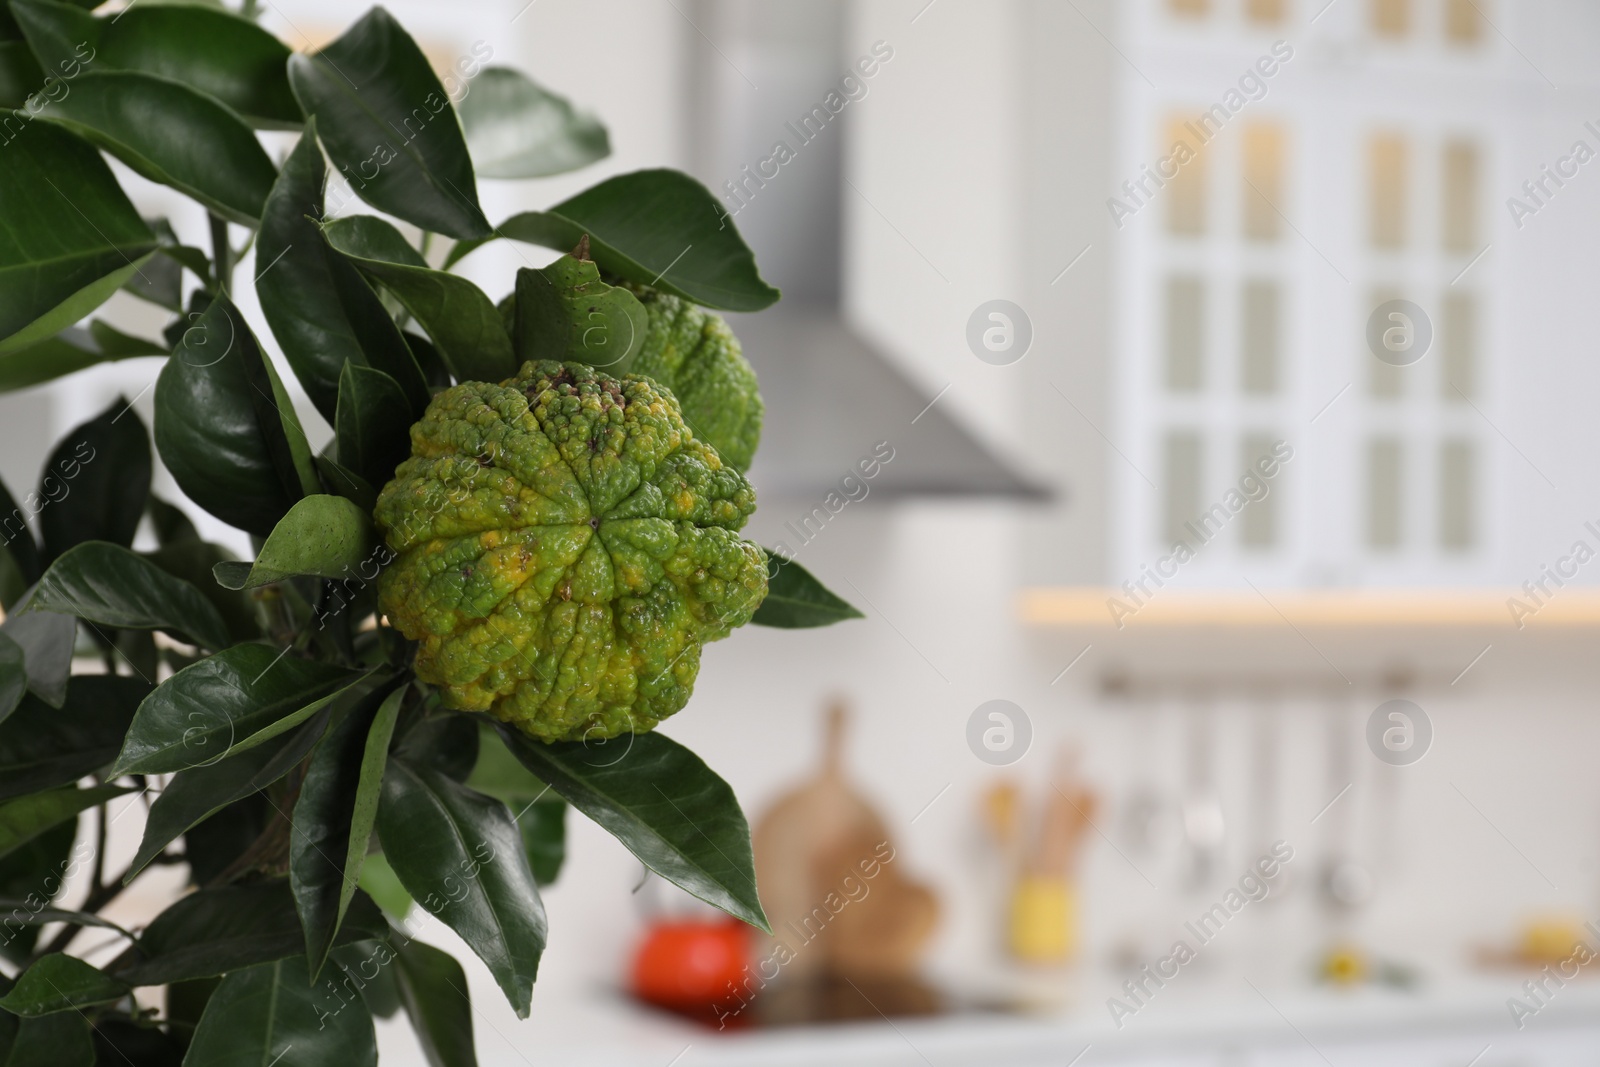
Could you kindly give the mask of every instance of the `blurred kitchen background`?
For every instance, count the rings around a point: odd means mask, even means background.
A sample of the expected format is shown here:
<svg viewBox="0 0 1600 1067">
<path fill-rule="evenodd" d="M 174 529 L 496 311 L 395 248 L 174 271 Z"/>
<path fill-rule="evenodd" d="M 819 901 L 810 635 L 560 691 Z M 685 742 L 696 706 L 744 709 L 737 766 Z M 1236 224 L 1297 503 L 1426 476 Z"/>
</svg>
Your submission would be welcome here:
<svg viewBox="0 0 1600 1067">
<path fill-rule="evenodd" d="M 480 45 L 606 121 L 614 154 L 587 170 L 552 180 L 480 183 L 490 218 L 548 205 L 614 172 L 674 165 L 713 188 L 785 300 L 736 324 L 769 405 L 750 536 L 791 555 L 864 612 L 866 619 L 798 634 L 747 628 L 707 650 L 694 701 L 665 727 L 729 780 L 756 825 L 768 909 L 808 915 L 834 875 L 893 843 L 870 887 L 770 982 L 744 986 L 705 1023 L 642 1005 L 629 992 L 641 944 L 710 919 L 591 824 L 572 816 L 567 865 L 545 896 L 553 932 L 528 1022 L 516 1020 L 468 952 L 484 1064 L 1372 1064 L 1591 1065 L 1600 1051 L 1600 983 L 1571 960 L 1600 912 L 1600 655 L 1600 465 L 1595 464 L 1600 214 L 1600 7 L 1577 0 L 420 0 L 389 5 L 442 70 Z M 147 410 L 157 360 L 133 360 L 0 400 L 0 472 L 14 489 L 32 485 L 46 443 L 123 392 Z M 262 22 L 302 49 L 326 43 L 365 8 L 355 0 L 270 0 Z M 496 299 L 519 267 L 550 254 L 500 241 L 463 266 Z M 168 213 L 194 244 L 205 232 L 174 198 L 121 172 L 147 214 Z M 423 1063 L 399 1020 L 379 1028 L 385 1064 Z M 129 330 L 159 330 L 159 311 L 119 295 L 111 320 Z M 831 982 L 826 996 L 794 999 L 803 982 Z M 207 533 L 247 552 L 237 531 Z"/>
</svg>

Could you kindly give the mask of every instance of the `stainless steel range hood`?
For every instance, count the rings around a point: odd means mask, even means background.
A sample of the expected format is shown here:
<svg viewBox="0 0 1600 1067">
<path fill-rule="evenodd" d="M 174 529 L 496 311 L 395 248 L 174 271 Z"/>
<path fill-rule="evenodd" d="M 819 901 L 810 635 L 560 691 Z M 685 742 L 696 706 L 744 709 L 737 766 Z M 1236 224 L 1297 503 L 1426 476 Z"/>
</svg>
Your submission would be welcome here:
<svg viewBox="0 0 1600 1067">
<path fill-rule="evenodd" d="M 754 249 L 767 279 L 785 292 L 781 304 L 760 314 L 729 317 L 760 380 L 767 410 L 762 446 L 751 473 L 753 482 L 766 494 L 814 496 L 833 488 L 878 441 L 890 441 L 897 456 L 874 482 L 873 493 L 899 497 L 964 495 L 1029 500 L 1050 499 L 1051 490 L 1007 461 L 961 424 L 950 405 L 938 403 L 849 325 L 841 312 L 842 142 L 848 110 L 805 145 L 771 185 L 745 184 L 745 199 L 725 198 L 736 225 Z M 840 0 L 701 0 L 685 9 L 693 25 L 689 117 L 692 169 L 717 194 L 729 192 L 754 162 L 770 156 L 775 140 L 795 140 L 787 126 L 823 96 L 847 66 L 842 45 L 843 12 Z"/>
</svg>

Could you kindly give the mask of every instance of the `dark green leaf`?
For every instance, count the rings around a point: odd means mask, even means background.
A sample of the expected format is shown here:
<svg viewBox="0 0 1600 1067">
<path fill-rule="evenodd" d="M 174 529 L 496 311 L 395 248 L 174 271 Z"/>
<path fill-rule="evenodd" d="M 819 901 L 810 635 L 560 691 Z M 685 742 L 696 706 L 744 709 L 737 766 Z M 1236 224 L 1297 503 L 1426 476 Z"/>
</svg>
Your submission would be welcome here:
<svg viewBox="0 0 1600 1067">
<path fill-rule="evenodd" d="M 41 957 L 19 975 L 12 990 L 0 999 L 0 1009 L 25 1018 L 41 1016 L 117 1001 L 130 993 L 130 987 L 83 960 L 57 952 Z"/>
<path fill-rule="evenodd" d="M 515 813 L 535 879 L 541 887 L 554 884 L 564 860 L 566 833 L 566 801 L 535 776 L 507 749 L 498 732 L 485 724 L 479 731 L 481 742 L 479 756 L 466 785 L 502 801 Z"/>
<path fill-rule="evenodd" d="M 0 108 L 11 109 L 22 109 L 28 97 L 43 87 L 45 76 L 25 41 L 19 40 L 0 39 Z"/>
<path fill-rule="evenodd" d="M 185 84 L 224 103 L 260 126 L 281 127 L 298 125 L 302 117 L 287 81 L 288 48 L 254 23 L 218 8 L 137 4 L 118 13 L 114 18 L 97 19 L 68 5 L 41 0 L 12 0 L 12 6 L 44 64 L 68 73 L 75 66 L 104 70 L 128 70 L 163 76 Z"/>
<path fill-rule="evenodd" d="M 273 784 L 304 759 L 327 729 L 327 716 L 317 716 L 297 731 L 286 734 L 221 761 L 178 772 L 157 797 L 147 817 L 143 840 L 127 872 L 130 879 L 173 841 L 224 808 Z"/>
<path fill-rule="evenodd" d="M 359 674 L 342 668 L 283 654 L 262 643 L 235 646 L 184 669 L 165 681 L 141 704 L 110 776 L 175 772 L 217 762 L 229 754 L 246 751 L 244 743 L 272 725 L 349 685 Z"/>
<path fill-rule="evenodd" d="M 359 884 L 360 888 L 369 894 L 382 910 L 397 922 L 404 922 L 414 902 L 381 852 L 368 853 L 364 863 Z"/>
<path fill-rule="evenodd" d="M 0 857 L 10 853 L 54 827 L 77 816 L 82 811 L 124 794 L 130 790 L 112 786 L 97 786 L 83 789 L 67 788 L 47 791 L 17 798 L 0 804 Z"/>
<path fill-rule="evenodd" d="M 217 581 L 228 589 L 254 588 L 296 576 L 315 576 L 338 580 L 372 581 L 383 559 L 376 553 L 377 539 L 369 516 L 343 497 L 318 494 L 299 500 L 270 532 L 254 564 L 220 563 L 216 570 Z"/>
<path fill-rule="evenodd" d="M 0 723 L 4 722 L 19 705 L 27 691 L 28 682 L 23 649 L 0 631 Z M 4 782 L 0 780 L 0 789 L 4 789 Z"/>
<path fill-rule="evenodd" d="M 7 117 L 4 166 L 0 168 L 0 288 L 9 298 L 0 304 L 0 356 L 48 339 L 84 317 L 116 292 L 157 247 L 156 237 L 128 200 L 98 152 L 74 135 L 36 121 L 24 123 L 21 132 L 12 135 L 14 117 Z"/>
<path fill-rule="evenodd" d="M 576 111 L 568 100 L 546 90 L 515 69 L 491 66 L 481 71 L 457 109 L 477 175 L 493 178 L 534 178 L 574 171 L 611 154 L 607 130 L 594 116 Z"/>
<path fill-rule="evenodd" d="M 227 628 L 218 612 L 195 586 L 175 578 L 142 557 L 121 546 L 93 540 L 73 547 L 52 563 L 36 587 L 26 610 L 70 615 L 93 624 L 119 628 L 163 630 L 206 648 L 217 649 L 228 646 Z"/>
<path fill-rule="evenodd" d="M 96 1052 L 96 1063 L 104 1067 L 181 1067 L 185 1046 L 175 1036 L 147 1021 L 141 1025 L 120 1017 L 102 1017 L 96 1020 L 93 1036 Z"/>
<path fill-rule="evenodd" d="M 578 742 L 544 745 L 506 728 L 500 729 L 508 747 L 531 771 L 619 840 L 650 869 L 696 896 L 763 930 L 769 930 L 756 890 L 749 828 L 731 788 L 692 752 L 659 733 L 624 735 L 599 745 Z"/>
<path fill-rule="evenodd" d="M 596 263 L 566 255 L 540 270 L 524 268 L 517 271 L 514 329 L 514 344 L 517 360 L 575 361 L 606 369 L 608 374 L 619 376 L 628 372 L 634 354 L 644 345 L 650 322 L 643 306 L 631 291 L 602 282 Z"/>
<path fill-rule="evenodd" d="M 25 585 L 31 586 L 42 573 L 43 567 L 37 546 L 27 521 L 27 516 L 11 495 L 4 483 L 0 480 L 0 553 L 8 555 L 15 565 L 17 575 Z M 15 603 L 15 597 L 5 601 L 2 606 L 9 612 Z M 28 510 L 37 511 L 31 501 Z"/>
<path fill-rule="evenodd" d="M 460 964 L 448 953 L 416 940 L 409 940 L 398 946 L 396 976 L 402 1001 L 430 1067 L 476 1067 L 470 996 L 465 974 Z"/>
<path fill-rule="evenodd" d="M 781 294 L 761 279 L 753 255 L 714 196 L 696 180 L 677 171 L 661 169 L 634 172 L 613 177 L 544 212 L 527 212 L 513 216 L 497 228 L 494 235 L 570 252 L 587 233 L 593 258 L 605 273 L 661 290 L 707 307 L 735 311 L 757 311 L 774 304 Z M 476 248 L 481 242 L 457 244 L 446 261 L 446 268 Z"/>
<path fill-rule="evenodd" d="M 26 602 L 17 604 L 17 613 L 10 616 L 0 626 L 0 631 L 23 649 L 30 691 L 51 706 L 59 708 L 66 697 L 77 627 L 76 621 L 72 617 L 47 613 L 22 614 Z"/>
<path fill-rule="evenodd" d="M 467 788 L 447 776 L 397 757 L 389 762 L 376 823 L 385 854 L 406 889 L 431 913 L 455 930 L 484 961 L 520 1018 L 528 1015 L 534 979 L 546 939 L 546 919 L 513 817 L 503 804 Z"/>
<path fill-rule="evenodd" d="M 80 1014 L 66 1013 L 21 1021 L 10 1047 L 9 1056 L 3 1060 L 4 1067 L 93 1067 L 96 1060 L 89 1025 Z"/>
<path fill-rule="evenodd" d="M 234 554 L 218 545 L 196 540 L 167 546 L 142 555 L 170 575 L 195 585 L 223 618 L 232 643 L 256 640 L 262 636 L 255 606 L 249 594 L 224 588 L 218 584 L 214 575 L 214 568 L 233 559 Z"/>
<path fill-rule="evenodd" d="M 451 101 L 416 43 L 382 7 L 374 8 L 341 37 L 316 54 L 291 56 L 289 67 L 290 82 L 305 113 L 316 116 L 319 135 L 331 159 L 349 179 L 358 196 L 376 208 L 428 230 L 459 238 L 485 237 L 491 230 L 479 206 L 470 158 Z"/>
<path fill-rule="evenodd" d="M 372 485 L 383 485 L 393 477 L 395 469 L 410 453 L 411 410 L 404 392 L 391 376 L 377 370 L 347 362 L 341 377 L 339 401 L 335 424 L 339 461 L 353 469 Z"/>
<path fill-rule="evenodd" d="M 321 491 L 306 440 L 279 381 L 238 310 L 227 299 L 215 299 L 184 334 L 156 382 L 155 440 L 159 453 L 181 489 L 198 504 L 224 522 L 265 537 L 300 497 Z"/>
<path fill-rule="evenodd" d="M 86 775 L 104 770 L 116 757 L 139 703 L 152 689 L 142 678 L 84 674 L 73 680 L 63 706 L 57 710 L 33 695 L 23 700 L 16 713 L 0 725 L 0 800 L 73 783 Z"/>
<path fill-rule="evenodd" d="M 88 71 L 71 81 L 71 91 L 40 112 L 37 120 L 61 125 L 97 144 L 145 178 L 177 189 L 229 221 L 254 228 L 277 173 L 253 132 L 236 113 L 214 99 L 177 82 L 156 75 L 125 71 Z"/>
<path fill-rule="evenodd" d="M 153 529 L 159 545 L 164 548 L 201 542 L 201 538 L 195 526 L 182 509 L 152 494 L 148 499 L 148 509 Z"/>
<path fill-rule="evenodd" d="M 313 975 L 318 974 L 358 883 L 372 833 L 393 729 L 406 690 L 401 687 L 380 700 L 382 689 L 345 715 L 319 745 L 307 769 L 294 810 L 290 855 L 290 878 L 306 937 L 307 955 Z"/>
<path fill-rule="evenodd" d="M 826 626 L 837 622 L 864 617 L 860 611 L 828 590 L 813 576 L 797 563 L 768 550 L 768 593 L 750 621 L 760 625 L 783 628 L 802 628 Z"/>
<path fill-rule="evenodd" d="M 36 896 L 33 900 L 0 897 L 0 929 L 9 934 L 15 926 L 38 926 L 64 922 L 116 931 L 130 941 L 136 940 L 135 935 L 116 924 L 96 915 L 73 910 L 44 906 L 39 902 L 42 898 Z"/>
<path fill-rule="evenodd" d="M 133 986 L 164 985 L 186 980 L 216 976 L 259 964 L 301 955 L 305 943 L 287 880 L 280 880 L 199 890 L 177 900 L 150 923 L 137 943 L 105 968 Z M 338 944 L 364 940 L 387 940 L 389 928 L 375 904 L 363 893 L 356 894 L 339 936 Z M 303 970 L 299 981 L 303 988 L 309 983 Z"/>
<path fill-rule="evenodd" d="M 396 746 L 396 755 L 420 766 L 425 766 L 459 782 L 464 782 L 472 774 L 479 759 L 480 745 L 476 715 L 451 712 L 435 712 L 410 727 Z"/>
<path fill-rule="evenodd" d="M 343 946 L 330 952 L 329 960 L 343 975 L 342 985 L 345 990 L 354 989 L 358 991 L 368 1010 L 374 1017 L 386 1019 L 392 1017 L 402 1009 L 400 994 L 395 977 L 395 968 L 386 964 L 394 960 L 396 951 L 382 942 L 364 941 Z"/>
<path fill-rule="evenodd" d="M 46 565 L 74 546 L 89 541 L 110 542 L 123 547 L 130 546 L 146 506 L 151 476 L 149 436 L 141 419 L 124 397 L 119 396 L 101 414 L 70 431 L 58 444 L 41 472 L 37 496 L 51 503 L 41 510 L 39 518 Z"/>
<path fill-rule="evenodd" d="M 396 230 L 375 218 L 360 216 L 332 221 L 322 229 L 329 244 L 365 274 L 391 292 L 426 331 L 457 378 L 461 380 L 498 381 L 513 375 L 517 369 L 509 337 L 496 307 L 478 287 L 464 278 L 399 260 L 406 245 Z"/>
<path fill-rule="evenodd" d="M 553 885 L 558 877 L 565 858 L 567 802 L 554 794 L 520 806 L 517 819 L 534 877 L 541 887 Z"/>
<path fill-rule="evenodd" d="M 314 459 L 326 487 L 329 491 L 353 503 L 365 513 L 370 514 L 375 507 L 377 491 L 364 479 L 332 457 L 325 454 L 320 454 Z"/>
<path fill-rule="evenodd" d="M 92 850 L 88 844 L 76 845 L 77 820 L 67 820 L 0 859 L 0 893 L 9 899 L 21 899 L 27 909 L 47 909 L 51 901 L 87 861 Z M 7 920 L 0 920 L 0 957 L 19 965 L 25 964 L 36 943 L 38 927 L 8 921 L 11 917 L 8 909 Z M 3 1035 L 0 1035 L 0 1048 L 4 1047 Z"/>
<path fill-rule="evenodd" d="M 0 355 L 0 391 L 14 391 L 53 380 L 102 363 L 131 358 L 167 354 L 167 350 L 151 342 L 125 334 L 95 318 L 88 328 L 70 327 L 55 335 Z"/>
<path fill-rule="evenodd" d="M 303 957 L 292 957 L 227 975 L 209 1000 L 184 1063 L 208 1067 L 265 1067 L 280 1059 L 283 1063 L 373 1067 L 378 1063 L 372 1019 L 362 1004 L 342 1002 L 331 984 L 312 985 Z"/>
<path fill-rule="evenodd" d="M 429 399 L 428 388 L 395 323 L 362 275 L 346 259 L 329 251 L 314 220 L 324 217 L 325 168 L 313 120 L 285 163 L 264 211 L 257 252 L 257 261 L 266 264 L 255 283 L 264 313 L 291 366 L 314 404 L 330 423 L 334 422 L 341 370 L 348 362 L 372 367 L 391 375 L 406 392 L 411 414 L 419 418 Z"/>
</svg>

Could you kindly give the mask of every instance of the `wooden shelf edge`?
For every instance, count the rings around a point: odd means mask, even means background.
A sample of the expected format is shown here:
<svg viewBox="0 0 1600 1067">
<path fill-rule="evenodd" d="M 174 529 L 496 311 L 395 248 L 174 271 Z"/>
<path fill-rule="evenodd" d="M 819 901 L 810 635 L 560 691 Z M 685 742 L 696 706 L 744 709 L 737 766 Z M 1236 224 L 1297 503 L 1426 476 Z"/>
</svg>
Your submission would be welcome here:
<svg viewBox="0 0 1600 1067">
<path fill-rule="evenodd" d="M 1049 627 L 1129 628 L 1136 627 L 1258 627 L 1290 625 L 1329 628 L 1384 628 L 1407 627 L 1468 628 L 1600 627 L 1600 588 L 1559 588 L 1540 605 L 1520 589 L 1381 589 L 1312 591 L 1290 590 L 1225 590 L 1199 591 L 1159 590 L 1140 605 L 1120 589 L 1093 587 L 1031 587 L 1020 591 L 1016 610 L 1025 625 Z"/>
</svg>

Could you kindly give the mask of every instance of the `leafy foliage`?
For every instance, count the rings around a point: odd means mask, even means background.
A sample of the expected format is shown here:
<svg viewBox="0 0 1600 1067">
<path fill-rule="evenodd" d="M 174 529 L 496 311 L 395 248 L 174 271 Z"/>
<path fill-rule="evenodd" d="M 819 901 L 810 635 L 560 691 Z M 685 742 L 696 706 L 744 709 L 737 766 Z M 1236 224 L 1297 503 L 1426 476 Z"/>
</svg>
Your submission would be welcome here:
<svg viewBox="0 0 1600 1067">
<path fill-rule="evenodd" d="M 760 434 L 760 396 L 730 330 L 705 308 L 753 312 L 779 298 L 710 192 L 668 169 L 614 176 L 556 205 L 490 226 L 478 200 L 478 178 L 535 178 L 582 168 L 610 154 L 600 121 L 520 73 L 465 56 L 441 79 L 404 28 L 378 7 L 320 51 L 298 55 L 243 12 L 209 4 L 133 4 L 99 15 L 91 1 L 9 0 L 0 9 L 0 393 L 41 384 L 116 360 L 162 358 L 152 397 L 119 398 L 45 451 L 37 485 L 0 490 L 0 829 L 0 959 L 0 1062 L 8 1065 L 376 1063 L 373 1021 L 404 1009 L 431 1064 L 474 1064 L 473 1011 L 462 965 L 400 924 L 412 900 L 455 930 L 484 962 L 515 1010 L 527 1016 L 548 929 L 538 890 L 560 874 L 569 807 L 603 826 L 653 870 L 743 920 L 764 927 L 746 822 L 730 787 L 689 750 L 651 732 L 546 744 L 471 714 L 379 606 L 378 586 L 401 570 L 372 520 L 379 494 L 427 448 L 437 394 L 499 388 L 531 360 L 566 362 L 566 378 L 641 373 L 620 386 L 683 418 L 675 433 L 750 508 L 754 497 L 741 477 Z M 825 625 L 857 614 L 794 563 L 772 570 L 763 605 L 756 547 L 741 611 L 695 624 L 718 637 L 744 618 L 783 627 Z M 450 268 L 482 243 L 503 236 L 569 254 L 505 280 L 499 302 Z M 98 914 L 152 867 L 180 865 L 192 886 L 135 935 Z M 676 460 L 646 491 L 686 529 L 734 505 Z M 252 538 L 249 561 L 203 539 L 191 513 L 150 493 L 157 458 L 191 505 Z M 123 289 L 171 317 L 158 338 L 126 333 L 92 314 Z M 169 218 L 142 218 L 107 159 L 193 202 Z M 130 810 L 143 813 L 143 838 L 130 865 L 111 872 L 98 846 Z M 237 300 L 242 228 L 263 322 L 251 323 Z M 333 442 L 316 452 L 292 400 L 302 389 Z M 121 945 L 99 966 L 75 953 L 90 926 Z M 269 154 L 259 130 L 292 131 L 293 148 Z M 282 380 L 261 339 L 275 340 L 295 381 Z M 87 887 L 79 911 L 58 906 L 67 884 Z M 210 252 L 178 233 L 203 219 Z M 392 219 L 352 211 L 345 190 Z M 693 656 L 665 666 L 693 681 Z M 477 79 L 458 113 L 456 88 Z M 674 680 L 674 711 L 690 693 Z"/>
</svg>

